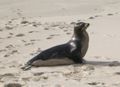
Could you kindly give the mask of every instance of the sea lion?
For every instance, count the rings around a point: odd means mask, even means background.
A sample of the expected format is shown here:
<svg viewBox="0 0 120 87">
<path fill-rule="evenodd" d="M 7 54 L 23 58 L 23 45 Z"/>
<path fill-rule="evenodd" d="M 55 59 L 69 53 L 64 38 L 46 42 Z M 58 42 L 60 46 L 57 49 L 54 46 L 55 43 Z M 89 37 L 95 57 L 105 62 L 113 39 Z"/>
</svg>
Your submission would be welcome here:
<svg viewBox="0 0 120 87">
<path fill-rule="evenodd" d="M 32 67 L 33 66 L 43 66 L 58 65 L 66 64 L 79 63 L 83 63 L 83 58 L 85 55 L 87 51 L 89 43 L 89 37 L 87 32 L 86 31 L 86 30 L 90 24 L 89 23 L 79 22 L 80 23 L 76 23 L 74 27 L 74 33 L 71 39 L 72 40 L 70 40 L 66 43 L 61 45 L 55 46 L 46 50 L 43 51 L 39 54 L 27 62 L 23 68 L 22 69 L 26 70 Z"/>
</svg>

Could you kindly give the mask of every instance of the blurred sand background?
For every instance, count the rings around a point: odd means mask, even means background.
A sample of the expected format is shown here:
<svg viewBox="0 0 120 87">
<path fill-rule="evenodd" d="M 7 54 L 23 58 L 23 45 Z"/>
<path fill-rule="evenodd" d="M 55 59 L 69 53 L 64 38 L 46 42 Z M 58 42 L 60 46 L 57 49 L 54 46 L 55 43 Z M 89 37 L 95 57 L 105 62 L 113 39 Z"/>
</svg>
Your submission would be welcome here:
<svg viewBox="0 0 120 87">
<path fill-rule="evenodd" d="M 120 47 L 120 0 L 0 0 L 0 87 L 4 87 L 5 84 L 12 83 L 18 83 L 22 85 L 22 87 L 120 87 Z M 27 61 L 43 50 L 56 45 L 65 43 L 65 42 L 69 41 L 73 33 L 73 23 L 78 21 L 90 22 L 90 26 L 87 30 L 89 34 L 90 38 L 90 43 L 88 51 L 84 59 L 88 62 L 85 65 L 75 64 L 65 66 L 45 67 L 33 68 L 30 70 L 24 71 L 19 68 Z"/>
</svg>

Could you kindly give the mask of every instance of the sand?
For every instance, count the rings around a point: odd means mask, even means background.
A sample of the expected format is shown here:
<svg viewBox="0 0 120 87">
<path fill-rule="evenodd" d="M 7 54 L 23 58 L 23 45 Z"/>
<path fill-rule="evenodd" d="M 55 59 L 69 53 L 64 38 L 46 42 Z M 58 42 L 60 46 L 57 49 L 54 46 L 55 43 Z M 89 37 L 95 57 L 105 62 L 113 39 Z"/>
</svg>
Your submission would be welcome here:
<svg viewBox="0 0 120 87">
<path fill-rule="evenodd" d="M 9 0 L 1 0 L 0 3 L 0 87 L 4 87 L 6 84 L 13 83 L 19 84 L 23 87 L 120 87 L 120 45 L 119 47 L 120 41 L 120 26 L 119 22 L 120 18 L 120 1 L 118 0 L 65 0 Z M 30 59 L 41 52 L 41 51 L 53 46 L 65 43 L 65 42 L 69 41 L 73 33 L 73 23 L 78 21 L 82 21 L 90 23 L 90 27 L 86 30 L 89 34 L 90 40 L 88 52 L 84 58 L 86 60 L 86 64 L 83 65 L 79 64 L 74 64 L 61 66 L 43 67 L 33 68 L 30 70 L 24 71 L 20 68 Z"/>
</svg>

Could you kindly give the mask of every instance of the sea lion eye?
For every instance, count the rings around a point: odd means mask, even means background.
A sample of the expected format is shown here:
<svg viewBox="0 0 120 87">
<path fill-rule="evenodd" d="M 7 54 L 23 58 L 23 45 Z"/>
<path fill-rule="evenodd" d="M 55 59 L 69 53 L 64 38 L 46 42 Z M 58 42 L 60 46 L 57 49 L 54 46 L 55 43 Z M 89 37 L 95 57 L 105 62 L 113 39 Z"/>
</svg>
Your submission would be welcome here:
<svg viewBox="0 0 120 87">
<path fill-rule="evenodd" d="M 91 24 L 87 23 L 86 22 L 85 27 L 87 27 Z"/>
</svg>

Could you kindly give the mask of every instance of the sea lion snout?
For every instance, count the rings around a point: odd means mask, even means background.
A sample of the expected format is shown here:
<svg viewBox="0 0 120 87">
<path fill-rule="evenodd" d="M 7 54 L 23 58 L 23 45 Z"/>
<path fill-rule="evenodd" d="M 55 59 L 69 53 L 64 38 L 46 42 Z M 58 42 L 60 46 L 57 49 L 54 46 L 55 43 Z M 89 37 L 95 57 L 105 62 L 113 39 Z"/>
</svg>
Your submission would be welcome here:
<svg viewBox="0 0 120 87">
<path fill-rule="evenodd" d="M 84 25 L 88 27 L 90 24 L 88 23 L 84 23 L 86 24 Z"/>
</svg>

